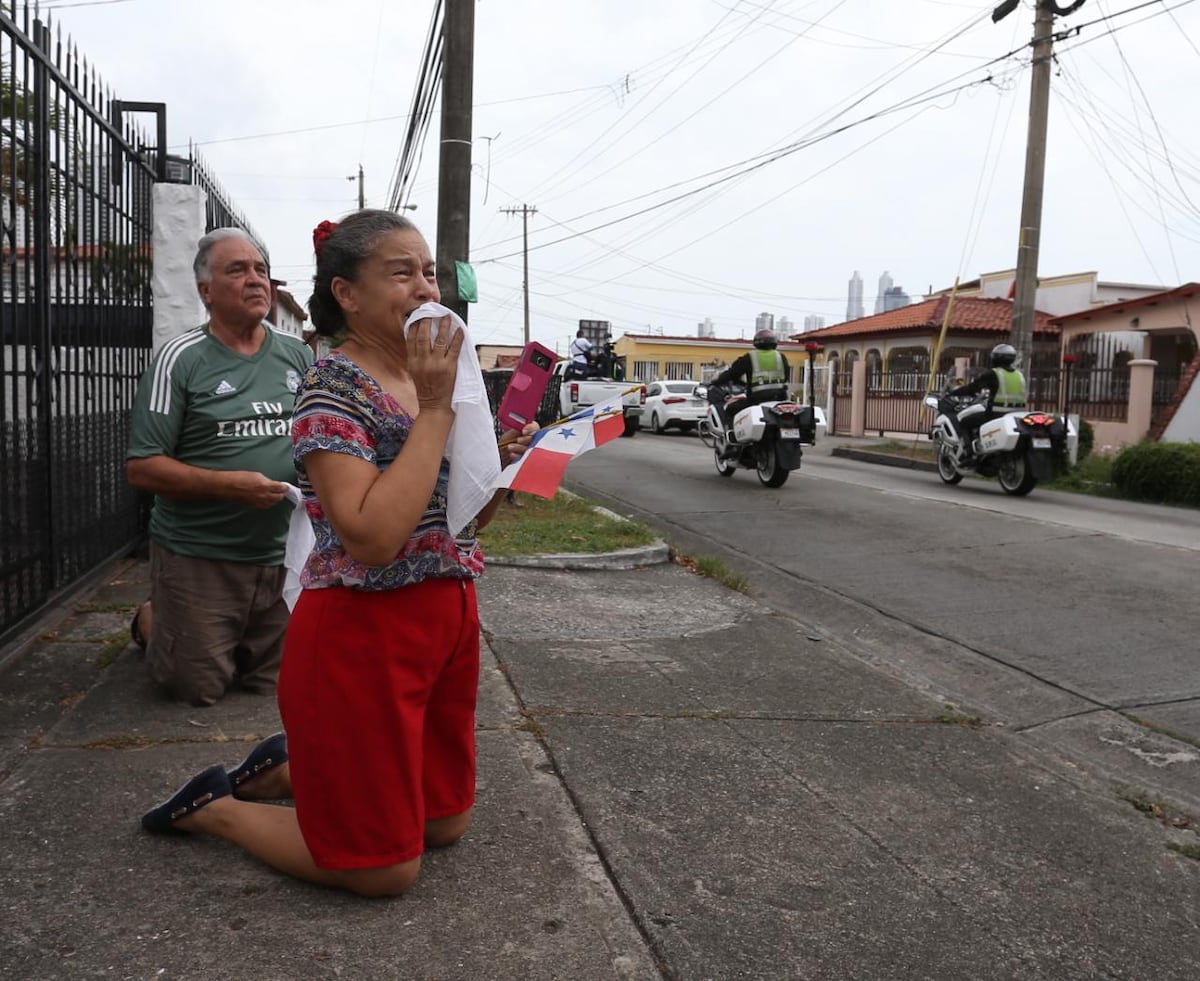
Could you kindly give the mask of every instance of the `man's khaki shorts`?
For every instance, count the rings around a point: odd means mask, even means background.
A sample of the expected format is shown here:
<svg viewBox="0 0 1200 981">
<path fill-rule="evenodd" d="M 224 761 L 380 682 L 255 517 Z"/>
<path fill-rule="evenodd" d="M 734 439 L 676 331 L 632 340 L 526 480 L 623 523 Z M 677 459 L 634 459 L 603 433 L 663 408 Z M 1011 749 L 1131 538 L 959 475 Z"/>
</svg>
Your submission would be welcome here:
<svg viewBox="0 0 1200 981">
<path fill-rule="evenodd" d="M 235 683 L 253 693 L 270 694 L 275 692 L 289 612 L 281 596 L 286 574 L 284 566 L 262 566 L 181 556 L 152 541 L 150 549 L 152 624 L 145 656 L 151 679 L 165 686 L 174 697 L 194 705 L 213 705 Z"/>
</svg>

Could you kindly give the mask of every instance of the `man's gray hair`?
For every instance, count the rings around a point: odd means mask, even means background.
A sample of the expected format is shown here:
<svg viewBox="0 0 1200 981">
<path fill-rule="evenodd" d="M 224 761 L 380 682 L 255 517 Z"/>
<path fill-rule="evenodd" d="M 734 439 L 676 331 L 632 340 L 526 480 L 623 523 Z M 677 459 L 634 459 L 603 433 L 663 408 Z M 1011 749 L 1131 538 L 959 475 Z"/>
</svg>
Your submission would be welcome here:
<svg viewBox="0 0 1200 981">
<path fill-rule="evenodd" d="M 257 244 L 243 229 L 235 227 L 224 227 L 213 230 L 202 237 L 198 242 L 197 251 L 193 264 L 195 283 L 209 282 L 211 277 L 210 260 L 211 251 L 218 242 L 230 239 L 240 239 L 247 242 L 262 254 Z"/>
</svg>

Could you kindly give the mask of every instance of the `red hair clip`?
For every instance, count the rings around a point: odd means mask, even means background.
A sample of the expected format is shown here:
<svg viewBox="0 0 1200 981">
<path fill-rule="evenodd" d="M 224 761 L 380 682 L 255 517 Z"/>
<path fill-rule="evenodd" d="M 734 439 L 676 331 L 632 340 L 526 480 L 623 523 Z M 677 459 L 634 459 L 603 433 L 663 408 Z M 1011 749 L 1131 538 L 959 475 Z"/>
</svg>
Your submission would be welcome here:
<svg viewBox="0 0 1200 981">
<path fill-rule="evenodd" d="M 327 220 L 322 220 L 315 228 L 312 235 L 314 251 L 319 259 L 325 241 L 335 232 L 338 226 L 337 223 L 331 222 Z"/>
</svg>

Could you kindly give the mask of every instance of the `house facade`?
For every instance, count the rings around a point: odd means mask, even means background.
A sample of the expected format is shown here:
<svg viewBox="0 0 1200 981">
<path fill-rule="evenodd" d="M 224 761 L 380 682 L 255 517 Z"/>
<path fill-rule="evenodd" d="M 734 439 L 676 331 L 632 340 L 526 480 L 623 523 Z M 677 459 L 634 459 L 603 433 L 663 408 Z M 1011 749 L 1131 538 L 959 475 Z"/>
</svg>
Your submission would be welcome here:
<svg viewBox="0 0 1200 981">
<path fill-rule="evenodd" d="M 1165 286 L 1102 281 L 1095 270 L 1058 276 L 1039 277 L 1034 304 L 1036 309 L 1054 316 L 1060 316 L 1157 293 L 1164 290 Z M 948 288 L 929 293 L 926 299 L 948 296 L 954 291 L 958 298 L 1013 299 L 1016 279 L 1015 269 L 986 273 L 972 281 L 959 284 L 957 290 Z"/>
<path fill-rule="evenodd" d="M 614 342 L 614 349 L 625 365 L 626 376 L 629 380 L 647 383 L 657 380 L 691 380 L 704 383 L 732 364 L 733 360 L 753 349 L 751 340 L 684 336 L 664 336 L 653 334 L 624 334 Z M 787 358 L 792 370 L 792 382 L 799 387 L 807 357 L 804 342 L 780 341 L 778 348 Z M 803 335 L 806 341 L 810 335 Z"/>
<path fill-rule="evenodd" d="M 860 358 L 866 363 L 868 375 L 912 375 L 914 380 L 927 379 L 931 371 L 941 378 L 951 374 L 964 378 L 987 364 L 987 356 L 993 346 L 1007 340 L 1011 324 L 1013 301 L 1000 298 L 960 297 L 937 296 L 909 306 L 799 335 L 804 342 L 816 341 L 824 346 L 824 357 L 831 376 L 849 372 Z M 1057 365 L 1059 328 L 1051 323 L 1050 315 L 1039 311 L 1034 318 L 1034 363 L 1046 362 Z"/>
<path fill-rule="evenodd" d="M 1200 366 L 1200 283 L 1193 283 L 1052 318 L 1060 330 L 1061 354 L 1070 362 L 1070 399 L 1087 416 L 1087 406 L 1127 401 L 1139 375 L 1144 375 L 1148 402 L 1144 412 L 1105 414 L 1103 409 L 1093 410 L 1098 416 L 1097 443 L 1116 447 L 1145 438 L 1200 442 L 1200 387 L 1193 383 Z M 1134 392 L 1134 402 L 1147 401 Z"/>
</svg>

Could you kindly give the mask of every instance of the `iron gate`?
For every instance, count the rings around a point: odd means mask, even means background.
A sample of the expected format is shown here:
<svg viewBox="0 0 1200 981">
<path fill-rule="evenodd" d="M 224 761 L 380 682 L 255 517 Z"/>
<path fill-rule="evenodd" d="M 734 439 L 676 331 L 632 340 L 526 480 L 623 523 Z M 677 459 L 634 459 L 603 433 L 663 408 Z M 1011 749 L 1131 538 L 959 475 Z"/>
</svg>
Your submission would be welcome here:
<svg viewBox="0 0 1200 981">
<path fill-rule="evenodd" d="M 153 169 L 132 126 L 119 133 L 108 121 L 109 100 L 94 72 L 83 68 L 80 55 L 25 10 L 19 24 L 15 0 L 0 10 L 0 341 L 4 359 L 0 375 L 0 641 L 65 586 L 136 540 L 142 524 L 142 503 L 125 481 L 123 468 L 130 407 L 136 382 L 147 362 L 151 342 L 150 209 Z"/>
</svg>

